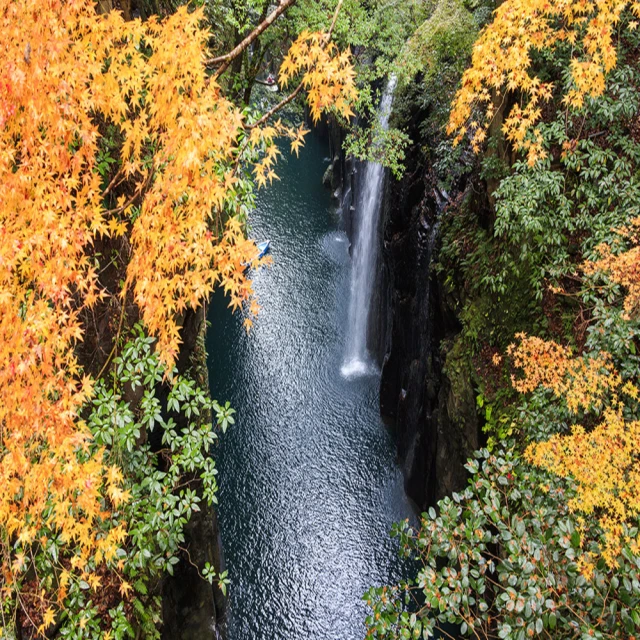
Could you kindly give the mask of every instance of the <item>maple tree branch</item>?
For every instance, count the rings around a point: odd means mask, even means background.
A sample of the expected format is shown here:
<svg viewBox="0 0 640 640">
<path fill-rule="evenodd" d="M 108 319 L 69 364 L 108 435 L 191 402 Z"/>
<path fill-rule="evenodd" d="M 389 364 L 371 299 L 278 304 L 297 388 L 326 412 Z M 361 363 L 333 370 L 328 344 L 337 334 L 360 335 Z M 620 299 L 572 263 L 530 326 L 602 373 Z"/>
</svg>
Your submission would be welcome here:
<svg viewBox="0 0 640 640">
<path fill-rule="evenodd" d="M 256 39 L 283 13 L 297 1 L 295 0 L 280 0 L 276 9 L 270 14 L 247 36 L 235 47 L 229 53 L 205 61 L 206 66 L 214 66 L 219 64 L 223 65 L 216 71 L 216 77 L 219 77 L 228 67 L 231 62 L 237 57 Z"/>
<path fill-rule="evenodd" d="M 297 97 L 304 87 L 304 81 L 301 81 L 300 83 L 292 93 L 281 101 L 261 117 L 259 120 L 252 124 L 244 127 L 249 130 L 262 125 L 273 115 Z M 336 8 L 334 12 L 331 24 L 329 30 L 326 34 L 324 40 L 324 47 L 328 44 L 332 36 L 337 20 L 340 11 L 344 0 L 338 0 Z"/>
<path fill-rule="evenodd" d="M 154 174 L 153 168 L 151 168 L 148 173 L 146 178 L 143 183 L 141 183 L 132 196 L 122 205 L 114 209 L 104 211 L 104 215 L 120 213 L 122 212 L 135 201 L 138 197 L 142 196 L 151 183 L 152 178 Z"/>
<path fill-rule="evenodd" d="M 245 129 L 250 130 L 261 126 L 272 116 L 286 106 L 299 95 L 304 87 L 304 81 L 301 81 L 299 85 L 285 98 L 281 100 L 278 104 L 273 107 L 258 120 L 252 124 L 246 126 Z M 338 16 L 344 0 L 338 0 L 329 29 L 326 34 L 324 40 L 324 46 L 328 45 L 331 38 L 332 34 L 338 20 Z"/>
<path fill-rule="evenodd" d="M 100 379 L 110 363 L 112 358 L 116 351 L 120 337 L 124 320 L 125 311 L 126 307 L 126 292 L 125 297 L 121 304 L 121 312 L 118 327 L 117 333 L 114 339 L 114 343 L 112 347 L 111 351 L 108 356 L 96 379 Z"/>
<path fill-rule="evenodd" d="M 259 126 L 263 124 L 272 116 L 278 111 L 295 99 L 303 89 L 304 83 L 300 82 L 296 89 L 288 96 L 281 101 L 271 109 L 267 112 L 258 120 L 254 123 L 246 126 L 246 129 L 250 130 Z"/>
<path fill-rule="evenodd" d="M 113 177 L 109 184 L 103 192 L 102 195 L 104 198 L 116 185 L 116 181 L 122 176 L 124 169 L 124 163 Z"/>
<path fill-rule="evenodd" d="M 335 9 L 331 25 L 329 30 L 326 35 L 326 43 L 330 40 L 337 21 L 338 16 L 342 6 L 344 0 L 339 0 Z"/>
</svg>

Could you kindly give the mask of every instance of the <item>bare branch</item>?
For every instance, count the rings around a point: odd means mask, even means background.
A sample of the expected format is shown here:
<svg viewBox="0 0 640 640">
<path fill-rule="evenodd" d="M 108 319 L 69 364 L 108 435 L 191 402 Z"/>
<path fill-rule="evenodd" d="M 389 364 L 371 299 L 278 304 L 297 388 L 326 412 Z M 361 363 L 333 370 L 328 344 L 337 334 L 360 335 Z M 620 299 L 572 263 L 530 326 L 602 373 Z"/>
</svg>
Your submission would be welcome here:
<svg viewBox="0 0 640 640">
<path fill-rule="evenodd" d="M 104 211 L 104 215 L 110 215 L 122 213 L 126 208 L 135 202 L 137 198 L 141 196 L 151 184 L 154 172 L 152 167 L 148 172 L 148 173 L 143 183 L 140 184 L 132 196 L 122 205 L 116 208 Z"/>
<path fill-rule="evenodd" d="M 245 128 L 252 129 L 260 126 L 265 123 L 268 119 L 298 96 L 297 95 L 302 91 L 303 87 L 303 82 L 301 82 L 294 91 L 262 116 L 259 120 Z"/>
<path fill-rule="evenodd" d="M 228 67 L 231 61 L 237 57 L 257 38 L 285 11 L 297 1 L 295 0 L 280 0 L 276 9 L 270 14 L 246 37 L 235 47 L 229 53 L 207 60 L 205 64 L 209 66 L 223 65 L 217 71 L 216 76 L 220 76 Z"/>
<path fill-rule="evenodd" d="M 343 0 L 339 0 L 335 10 L 330 28 L 326 36 L 326 43 L 330 40 L 337 21 L 337 19 L 343 3 Z"/>
</svg>

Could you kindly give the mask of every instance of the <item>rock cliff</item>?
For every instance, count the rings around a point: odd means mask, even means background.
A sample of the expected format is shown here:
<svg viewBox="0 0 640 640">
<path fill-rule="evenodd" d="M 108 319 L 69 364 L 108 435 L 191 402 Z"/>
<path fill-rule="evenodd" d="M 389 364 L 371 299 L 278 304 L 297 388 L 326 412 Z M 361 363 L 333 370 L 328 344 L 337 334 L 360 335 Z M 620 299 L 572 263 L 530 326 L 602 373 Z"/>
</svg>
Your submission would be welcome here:
<svg viewBox="0 0 640 640">
<path fill-rule="evenodd" d="M 463 354 L 456 339 L 461 328 L 455 312 L 459 307 L 457 295 L 445 292 L 443 278 L 433 268 L 438 256 L 440 216 L 455 215 L 454 206 L 444 206 L 447 196 L 435 189 L 430 168 L 416 145 L 408 152 L 406 172 L 401 182 L 390 180 L 383 219 L 383 270 L 388 273 L 386 296 L 387 333 L 380 385 L 380 412 L 396 434 L 399 457 L 403 466 L 407 493 L 422 510 L 445 495 L 462 488 L 466 481 L 465 460 L 479 444 L 479 424 L 476 409 L 473 367 Z"/>
</svg>

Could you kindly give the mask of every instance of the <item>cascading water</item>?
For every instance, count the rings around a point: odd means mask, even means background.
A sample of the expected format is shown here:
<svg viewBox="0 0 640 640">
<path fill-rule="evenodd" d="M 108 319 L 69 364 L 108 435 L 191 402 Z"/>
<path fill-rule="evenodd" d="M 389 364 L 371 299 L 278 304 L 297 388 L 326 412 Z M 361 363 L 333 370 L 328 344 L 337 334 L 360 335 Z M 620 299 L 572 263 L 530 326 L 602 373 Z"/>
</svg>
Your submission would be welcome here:
<svg viewBox="0 0 640 640">
<path fill-rule="evenodd" d="M 346 348 L 346 355 L 340 372 L 347 377 L 362 375 L 374 371 L 375 367 L 367 349 L 367 336 L 378 248 L 378 225 L 385 175 L 385 171 L 381 164 L 368 162 L 365 167 L 356 209 L 358 217 L 358 222 L 353 251 Z M 378 112 L 378 121 L 381 128 L 387 131 L 396 82 L 396 76 L 391 75 L 381 101 Z"/>
</svg>

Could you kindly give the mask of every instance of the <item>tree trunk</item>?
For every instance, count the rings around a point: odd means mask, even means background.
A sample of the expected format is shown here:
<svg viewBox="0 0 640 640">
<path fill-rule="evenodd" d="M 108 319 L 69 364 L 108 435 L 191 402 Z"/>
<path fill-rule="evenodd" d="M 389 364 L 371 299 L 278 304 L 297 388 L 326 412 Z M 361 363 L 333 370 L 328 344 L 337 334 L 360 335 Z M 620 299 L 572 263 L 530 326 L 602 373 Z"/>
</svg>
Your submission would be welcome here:
<svg viewBox="0 0 640 640">
<path fill-rule="evenodd" d="M 97 12 L 100 14 L 105 14 L 113 10 L 113 4 L 112 0 L 97 0 Z"/>
</svg>

